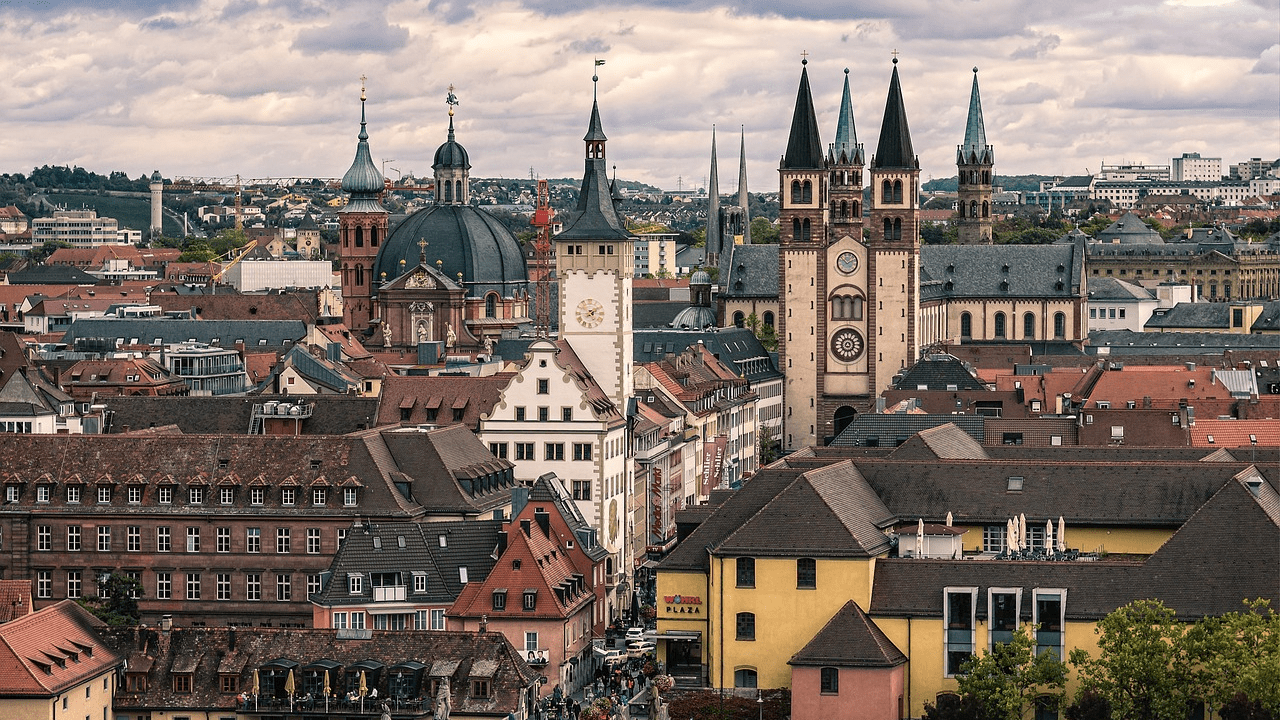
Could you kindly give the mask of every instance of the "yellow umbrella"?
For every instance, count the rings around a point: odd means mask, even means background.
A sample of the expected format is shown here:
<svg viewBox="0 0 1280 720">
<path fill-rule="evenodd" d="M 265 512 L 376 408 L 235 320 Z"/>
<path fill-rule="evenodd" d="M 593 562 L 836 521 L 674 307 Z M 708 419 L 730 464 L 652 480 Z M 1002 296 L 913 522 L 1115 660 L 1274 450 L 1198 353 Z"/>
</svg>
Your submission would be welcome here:
<svg viewBox="0 0 1280 720">
<path fill-rule="evenodd" d="M 259 674 L 257 669 L 255 668 L 252 675 L 252 691 L 255 696 L 259 694 L 260 689 L 259 680 Z"/>
<path fill-rule="evenodd" d="M 359 680 L 358 693 L 362 698 L 367 695 L 366 674 L 362 669 L 359 676 Z"/>
<path fill-rule="evenodd" d="M 294 673 L 292 669 L 290 669 L 286 680 L 284 688 L 287 694 L 290 696 L 294 695 L 296 687 Z"/>
<path fill-rule="evenodd" d="M 331 692 L 329 671 L 325 670 L 324 674 L 323 687 L 323 692 L 327 697 Z"/>
</svg>

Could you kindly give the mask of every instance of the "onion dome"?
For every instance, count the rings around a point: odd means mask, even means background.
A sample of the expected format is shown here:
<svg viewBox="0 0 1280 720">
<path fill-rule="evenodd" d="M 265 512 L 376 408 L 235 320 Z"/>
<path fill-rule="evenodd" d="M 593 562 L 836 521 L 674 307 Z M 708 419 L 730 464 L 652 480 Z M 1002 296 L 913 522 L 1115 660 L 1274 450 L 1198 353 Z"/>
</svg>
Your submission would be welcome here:
<svg viewBox="0 0 1280 720">
<path fill-rule="evenodd" d="M 343 211 L 352 212 L 369 211 L 382 212 L 383 208 L 377 202 L 377 195 L 383 191 L 385 186 L 384 179 L 371 157 L 365 118 L 365 97 L 362 89 L 361 104 L 361 121 L 355 158 L 351 166 L 344 175 L 341 182 L 341 189 L 351 195 L 351 201 Z M 361 207 L 371 202 L 376 208 Z"/>
</svg>

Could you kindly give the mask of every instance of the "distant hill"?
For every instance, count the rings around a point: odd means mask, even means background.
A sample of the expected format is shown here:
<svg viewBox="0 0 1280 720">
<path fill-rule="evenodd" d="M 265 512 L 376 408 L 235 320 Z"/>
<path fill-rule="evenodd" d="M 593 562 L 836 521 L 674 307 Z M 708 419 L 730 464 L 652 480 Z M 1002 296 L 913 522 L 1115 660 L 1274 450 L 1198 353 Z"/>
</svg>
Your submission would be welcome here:
<svg viewBox="0 0 1280 720">
<path fill-rule="evenodd" d="M 1041 181 L 1051 180 L 1054 176 L 1038 175 L 1005 175 L 997 173 L 994 181 L 995 185 L 1000 187 L 1007 191 L 1039 191 Z M 958 185 L 958 177 L 954 176 L 949 178 L 932 180 L 921 185 L 924 192 L 956 192 Z"/>
<path fill-rule="evenodd" d="M 86 208 L 95 210 L 100 217 L 111 217 L 117 220 L 121 228 L 128 228 L 146 233 L 150 227 L 151 212 L 149 199 L 110 196 L 87 193 L 59 193 L 47 194 L 48 201 L 71 210 Z M 163 231 L 166 236 L 182 237 L 182 226 L 166 215 L 163 219 Z"/>
</svg>

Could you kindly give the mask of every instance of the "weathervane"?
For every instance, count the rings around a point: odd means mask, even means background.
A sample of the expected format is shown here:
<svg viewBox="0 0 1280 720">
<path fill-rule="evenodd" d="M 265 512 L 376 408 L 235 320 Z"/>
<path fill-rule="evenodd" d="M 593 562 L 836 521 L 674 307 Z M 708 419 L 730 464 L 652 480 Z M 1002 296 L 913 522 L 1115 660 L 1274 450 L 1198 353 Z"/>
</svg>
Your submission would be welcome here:
<svg viewBox="0 0 1280 720">
<path fill-rule="evenodd" d="M 360 77 L 361 83 L 361 98 L 360 98 L 362 102 L 366 100 L 366 84 L 367 78 L 363 73 Z"/>
<path fill-rule="evenodd" d="M 454 114 L 454 107 L 460 104 L 460 103 L 457 97 L 454 93 L 455 87 L 451 83 L 448 88 L 448 92 L 446 102 L 449 107 L 448 114 L 451 118 Z"/>
<path fill-rule="evenodd" d="M 597 91 L 595 85 L 598 84 L 598 74 L 594 72 L 594 68 L 597 68 L 604 65 L 606 61 L 603 59 L 596 58 L 594 60 L 592 82 L 593 80 L 593 97 Z"/>
</svg>

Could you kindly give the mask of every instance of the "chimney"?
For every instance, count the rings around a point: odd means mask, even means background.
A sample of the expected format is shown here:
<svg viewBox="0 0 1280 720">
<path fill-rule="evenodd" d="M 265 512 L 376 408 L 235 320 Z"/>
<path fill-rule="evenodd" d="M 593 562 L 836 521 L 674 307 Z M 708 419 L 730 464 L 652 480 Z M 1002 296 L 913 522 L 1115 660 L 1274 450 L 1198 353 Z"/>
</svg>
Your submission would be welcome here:
<svg viewBox="0 0 1280 720">
<path fill-rule="evenodd" d="M 530 489 L 525 486 L 516 486 L 511 488 L 511 518 L 519 516 L 527 505 L 530 493 Z"/>
<path fill-rule="evenodd" d="M 487 614 L 482 614 L 479 624 L 478 628 L 478 632 L 483 633 L 487 632 L 488 626 Z"/>
</svg>

